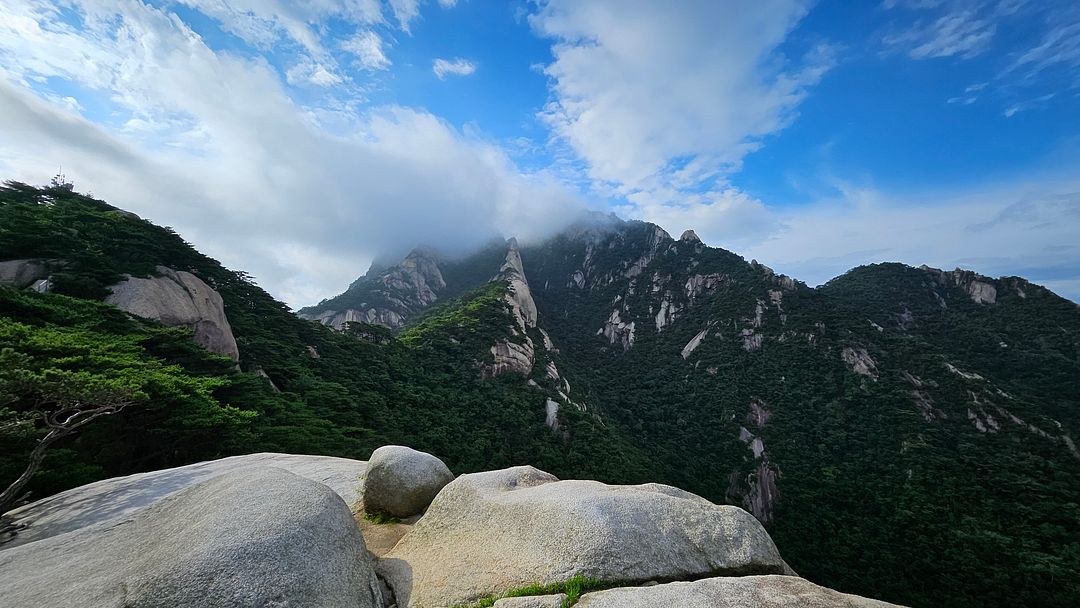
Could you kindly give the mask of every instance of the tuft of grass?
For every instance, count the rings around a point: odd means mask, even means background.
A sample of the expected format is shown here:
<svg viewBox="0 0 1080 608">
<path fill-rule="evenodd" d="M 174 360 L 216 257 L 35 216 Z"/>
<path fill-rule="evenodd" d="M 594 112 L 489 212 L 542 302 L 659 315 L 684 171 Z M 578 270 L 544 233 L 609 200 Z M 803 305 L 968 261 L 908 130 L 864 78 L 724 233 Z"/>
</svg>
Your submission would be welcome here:
<svg viewBox="0 0 1080 608">
<path fill-rule="evenodd" d="M 520 597 L 546 595 L 565 593 L 567 597 L 563 602 L 562 608 L 570 608 L 579 601 L 581 594 L 612 587 L 616 583 L 606 583 L 600 580 L 579 575 L 562 582 L 545 584 L 534 584 L 512 590 L 500 595 L 488 596 L 473 603 L 454 606 L 453 608 L 491 608 L 497 600 L 512 597 Z"/>
<path fill-rule="evenodd" d="M 381 513 L 370 513 L 366 512 L 362 515 L 365 520 L 378 525 L 400 523 L 400 519 L 396 517 L 391 516 Z"/>
</svg>

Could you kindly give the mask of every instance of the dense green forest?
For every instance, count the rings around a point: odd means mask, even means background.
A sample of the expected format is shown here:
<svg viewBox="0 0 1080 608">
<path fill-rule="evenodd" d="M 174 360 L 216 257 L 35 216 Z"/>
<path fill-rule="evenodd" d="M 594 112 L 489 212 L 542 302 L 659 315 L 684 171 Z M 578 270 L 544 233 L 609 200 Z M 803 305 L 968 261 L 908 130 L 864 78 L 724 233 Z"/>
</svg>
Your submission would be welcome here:
<svg viewBox="0 0 1080 608">
<path fill-rule="evenodd" d="M 261 450 L 366 458 L 379 445 L 398 442 L 439 455 L 457 473 L 529 463 L 558 475 L 624 483 L 655 481 L 681 486 L 714 501 L 743 505 L 764 521 L 786 560 L 804 577 L 839 590 L 913 606 L 1072 606 L 1080 604 L 1080 458 L 1073 441 L 1080 433 L 1080 308 L 1019 278 L 990 280 L 997 297 L 991 305 L 970 296 L 970 277 L 890 263 L 858 268 L 815 290 L 694 239 L 674 240 L 649 223 L 610 221 L 581 224 L 520 251 L 539 317 L 539 327 L 516 333 L 505 282 L 494 281 L 506 247 L 490 245 L 474 256 L 439 262 L 445 284 L 435 304 L 400 308 L 411 315 L 399 331 L 353 323 L 339 331 L 299 318 L 242 274 L 198 253 L 173 232 L 69 190 L 10 183 L 0 191 L 0 260 L 36 258 L 52 264 L 50 294 L 0 287 L 0 484 L 17 476 L 41 430 L 34 412 L 74 381 L 132 402 L 120 412 L 101 418 L 52 449 L 30 487 L 34 498 L 100 478 Z M 192 272 L 220 293 L 240 351 L 239 365 L 192 344 L 190 331 L 134 318 L 100 301 L 123 275 L 152 276 L 157 265 Z M 481 371 L 499 339 L 536 344 L 533 372 L 485 378 Z M 373 269 L 330 305 L 347 307 L 370 301 L 387 266 Z M 547 398 L 560 403 L 558 433 L 544 425 Z"/>
<path fill-rule="evenodd" d="M 505 301 L 491 295 L 497 284 L 441 304 L 399 339 L 372 340 L 368 332 L 340 333 L 296 317 L 243 274 L 232 272 L 194 250 L 172 231 L 119 212 L 105 203 L 62 189 L 38 189 L 11 183 L 0 192 L 0 259 L 39 258 L 64 261 L 52 275 L 53 293 L 41 294 L 0 286 L 0 347 L 5 363 L 2 376 L 4 421 L 16 421 L 39 403 L 34 382 L 22 381 L 23 376 L 90 372 L 105 378 L 140 377 L 131 387 L 140 402 L 117 415 L 101 419 L 52 451 L 30 488 L 39 497 L 100 478 L 172 466 L 234 454 L 267 451 L 322 454 L 364 459 L 377 446 L 400 442 L 439 454 L 458 472 L 511 463 L 541 462 L 555 473 L 599 475 L 616 467 L 618 449 L 601 454 L 602 438 L 593 454 L 566 450 L 544 427 L 543 407 L 519 380 L 503 378 L 480 382 L 475 363 L 490 355 L 483 340 L 509 323 Z M 139 320 L 95 300 L 125 274 L 150 276 L 158 264 L 195 273 L 220 293 L 241 352 L 240 367 L 191 343 L 191 331 Z M 10 424 L 0 450 L 0 480 L 16 477 L 37 434 L 24 424 Z M 598 426 L 591 418 L 580 416 L 583 429 Z"/>
</svg>

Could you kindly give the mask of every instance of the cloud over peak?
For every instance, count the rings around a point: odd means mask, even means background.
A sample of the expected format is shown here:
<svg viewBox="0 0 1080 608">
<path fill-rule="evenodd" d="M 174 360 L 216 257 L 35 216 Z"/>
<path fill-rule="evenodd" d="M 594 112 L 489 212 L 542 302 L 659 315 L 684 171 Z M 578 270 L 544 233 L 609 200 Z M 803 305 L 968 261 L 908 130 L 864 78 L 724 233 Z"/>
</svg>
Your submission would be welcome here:
<svg viewBox="0 0 1080 608">
<path fill-rule="evenodd" d="M 833 64 L 829 47 L 820 46 L 795 65 L 777 50 L 808 11 L 811 3 L 798 0 L 771 0 L 732 7 L 709 1 L 683 3 L 678 10 L 663 4 L 640 1 L 606 0 L 586 3 L 551 0 L 530 21 L 537 33 L 553 40 L 554 61 L 543 68 L 550 81 L 551 100 L 540 115 L 555 135 L 579 160 L 594 189 L 606 195 L 624 197 L 623 213 L 655 221 L 695 222 L 696 226 L 732 226 L 731 234 L 748 223 L 759 225 L 763 216 L 761 203 L 726 184 L 726 178 L 740 167 L 744 157 L 761 146 L 762 139 L 786 127 L 807 92 Z"/>
<path fill-rule="evenodd" d="M 171 225 L 199 248 L 230 266 L 248 271 L 294 307 L 312 303 L 346 286 L 376 253 L 406 243 L 425 243 L 451 249 L 479 244 L 500 233 L 515 233 L 527 238 L 555 228 L 582 205 L 578 196 L 547 174 L 522 172 L 499 145 L 453 126 L 429 112 L 390 104 L 360 109 L 349 106 L 303 107 L 292 99 L 280 74 L 261 56 L 248 58 L 212 50 L 184 24 L 162 9 L 134 3 L 121 12 L 85 8 L 83 28 L 69 27 L 56 12 L 24 9 L 18 22 L 32 35 L 17 34 L 0 24 L 0 56 L 20 59 L 7 64 L 0 80 L 0 123 L 7 125 L 0 141 L 0 175 L 42 184 L 61 162 L 77 187 L 164 225 Z M 81 89 L 106 93 L 108 122 L 99 123 L 81 114 L 77 107 L 41 96 L 34 86 L 58 78 Z"/>
</svg>

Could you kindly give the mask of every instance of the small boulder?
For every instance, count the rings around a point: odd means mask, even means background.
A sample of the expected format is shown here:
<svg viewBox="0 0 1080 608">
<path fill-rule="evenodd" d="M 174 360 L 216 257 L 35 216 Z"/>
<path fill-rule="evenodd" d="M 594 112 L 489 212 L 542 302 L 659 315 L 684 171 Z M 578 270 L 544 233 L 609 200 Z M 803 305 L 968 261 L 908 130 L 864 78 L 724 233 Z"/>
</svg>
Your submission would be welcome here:
<svg viewBox="0 0 1080 608">
<path fill-rule="evenodd" d="M 345 502 L 327 486 L 275 467 L 252 467 L 222 475 L 182 490 L 129 517 L 119 517 L 67 533 L 0 551 L 0 602 L 7 606 L 48 606 L 52 608 L 164 608 L 171 607 L 204 608 L 261 607 L 382 608 L 382 597 L 365 544 Z"/>
<path fill-rule="evenodd" d="M 379 573 L 391 584 L 400 607 L 425 608 L 461 604 L 531 585 L 564 582 L 577 575 L 613 582 L 683 579 L 714 575 L 781 574 L 786 568 L 773 542 L 758 521 L 741 508 L 716 505 L 700 497 L 667 485 L 612 486 L 593 481 L 560 481 L 548 473 L 526 466 L 461 476 L 440 491 L 424 516 L 379 563 Z"/>
<path fill-rule="evenodd" d="M 384 446 L 375 450 L 368 462 L 362 485 L 362 502 L 365 513 L 382 514 L 400 518 L 405 518 L 422 513 L 444 486 L 454 480 L 454 476 L 446 465 L 435 456 L 403 446 Z"/>
<path fill-rule="evenodd" d="M 793 576 L 746 576 L 713 578 L 690 582 L 679 582 L 643 587 L 626 587 L 585 594 L 575 606 L 579 608 L 653 608 L 657 606 L 677 606 L 681 608 L 741 608 L 751 606 L 757 608 L 898 608 L 896 605 L 838 592 Z"/>
</svg>

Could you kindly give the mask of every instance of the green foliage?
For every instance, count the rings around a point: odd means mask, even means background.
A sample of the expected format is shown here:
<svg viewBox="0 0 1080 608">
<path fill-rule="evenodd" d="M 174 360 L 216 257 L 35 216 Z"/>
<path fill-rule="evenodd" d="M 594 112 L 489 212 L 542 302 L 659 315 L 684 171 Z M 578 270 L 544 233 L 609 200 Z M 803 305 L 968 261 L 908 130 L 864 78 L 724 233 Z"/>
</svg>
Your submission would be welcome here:
<svg viewBox="0 0 1080 608">
<path fill-rule="evenodd" d="M 401 521 L 399 518 L 382 513 L 371 513 L 365 512 L 363 516 L 365 520 L 377 525 L 395 524 Z"/>
<path fill-rule="evenodd" d="M 0 287 L 0 309 L 8 313 L 18 309 L 22 322 L 0 315 L 0 393 L 3 397 L 0 420 L 4 448 L 0 455 L 0 479 L 12 479 L 25 464 L 25 457 L 44 433 L 43 416 L 51 411 L 80 404 L 133 403 L 121 416 L 135 428 L 105 419 L 96 421 L 68 443 L 68 450 L 91 442 L 95 449 L 106 448 L 95 440 L 103 434 L 116 436 L 113 440 L 129 451 L 164 440 L 156 449 L 169 451 L 174 457 L 201 444 L 219 445 L 234 432 L 239 439 L 256 414 L 217 402 L 212 394 L 229 382 L 225 376 L 196 375 L 179 364 L 165 362 L 149 352 L 147 345 L 177 341 L 190 342 L 190 335 L 140 324 L 127 319 L 112 318 L 115 310 L 100 304 L 61 296 L 31 294 Z M 57 460 L 49 454 L 44 478 L 33 486 L 43 493 L 63 488 L 69 484 L 55 478 Z M 82 481 L 85 464 L 75 464 L 73 475 Z"/>
<path fill-rule="evenodd" d="M 616 583 L 608 583 L 594 578 L 577 575 L 563 582 L 542 584 L 538 583 L 511 590 L 501 595 L 485 597 L 471 604 L 460 605 L 454 608 L 490 608 L 499 599 L 514 597 L 523 597 L 549 595 L 564 593 L 567 597 L 563 600 L 562 608 L 568 608 L 575 605 L 584 593 L 615 587 Z"/>
</svg>

